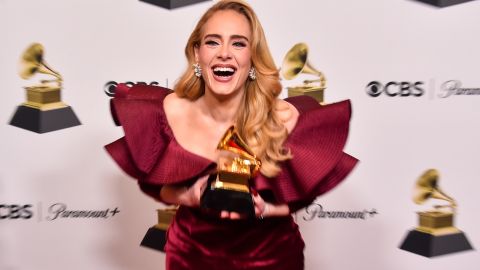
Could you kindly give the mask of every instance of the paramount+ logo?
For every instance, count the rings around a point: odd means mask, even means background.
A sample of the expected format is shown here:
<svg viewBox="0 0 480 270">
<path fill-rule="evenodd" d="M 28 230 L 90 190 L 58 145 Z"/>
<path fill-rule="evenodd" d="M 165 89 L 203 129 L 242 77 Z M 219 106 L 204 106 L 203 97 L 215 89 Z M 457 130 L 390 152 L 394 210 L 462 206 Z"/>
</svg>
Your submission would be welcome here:
<svg viewBox="0 0 480 270">
<path fill-rule="evenodd" d="M 372 97 L 386 96 L 391 97 L 422 97 L 425 93 L 425 83 L 421 81 L 413 81 L 415 82 L 407 81 L 394 81 L 384 82 L 376 81 L 372 81 L 367 84 L 365 91 L 368 95 Z"/>
<path fill-rule="evenodd" d="M 49 221 L 71 219 L 87 219 L 92 220 L 109 219 L 114 217 L 121 212 L 118 207 L 114 207 L 95 209 L 81 209 L 68 207 L 66 203 L 57 202 L 46 207 L 40 202 L 36 204 L 6 203 L 0 203 L 0 222 L 11 220 L 29 220 L 35 217 L 37 221 Z"/>
</svg>

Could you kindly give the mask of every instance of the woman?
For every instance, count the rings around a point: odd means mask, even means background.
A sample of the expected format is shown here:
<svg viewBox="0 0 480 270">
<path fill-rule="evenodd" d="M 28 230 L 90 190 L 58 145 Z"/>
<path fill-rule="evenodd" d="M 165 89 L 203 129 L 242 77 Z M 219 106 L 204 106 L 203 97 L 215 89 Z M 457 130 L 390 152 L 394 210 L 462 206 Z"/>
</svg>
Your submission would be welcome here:
<svg viewBox="0 0 480 270">
<path fill-rule="evenodd" d="M 138 180 L 141 189 L 154 198 L 166 203 L 181 205 L 169 229 L 166 248 L 166 269 L 304 269 L 304 243 L 291 213 L 306 206 L 318 196 L 338 184 L 354 167 L 356 159 L 342 152 L 347 137 L 350 108 L 348 101 L 322 107 L 312 99 L 305 97 L 291 98 L 289 102 L 277 99 L 281 89 L 278 72 L 269 51 L 262 28 L 253 10 L 243 1 L 227 0 L 218 2 L 203 15 L 189 39 L 185 51 L 189 66 L 176 85 L 173 93 L 163 88 L 141 85 L 130 88 L 120 87 L 112 104 L 113 117 L 124 127 L 125 137 L 107 146 L 109 153 L 126 172 Z M 251 182 L 256 219 L 249 219 L 238 213 L 223 211 L 217 215 L 208 214 L 199 207 L 201 194 L 205 187 L 208 174 L 215 170 L 218 153 L 216 147 L 223 134 L 231 125 L 235 126 L 241 136 L 262 162 L 260 172 Z"/>
</svg>

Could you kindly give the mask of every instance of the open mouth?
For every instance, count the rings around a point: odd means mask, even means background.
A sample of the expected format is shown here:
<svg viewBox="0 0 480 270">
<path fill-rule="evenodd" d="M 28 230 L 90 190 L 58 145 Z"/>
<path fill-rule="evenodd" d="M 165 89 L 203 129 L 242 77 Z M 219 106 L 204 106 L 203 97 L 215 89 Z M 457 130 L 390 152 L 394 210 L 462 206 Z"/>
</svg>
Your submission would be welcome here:
<svg viewBox="0 0 480 270">
<path fill-rule="evenodd" d="M 214 66 L 212 69 L 214 75 L 217 76 L 226 78 L 227 77 L 233 76 L 236 71 L 237 70 L 233 67 L 229 66 Z"/>
</svg>

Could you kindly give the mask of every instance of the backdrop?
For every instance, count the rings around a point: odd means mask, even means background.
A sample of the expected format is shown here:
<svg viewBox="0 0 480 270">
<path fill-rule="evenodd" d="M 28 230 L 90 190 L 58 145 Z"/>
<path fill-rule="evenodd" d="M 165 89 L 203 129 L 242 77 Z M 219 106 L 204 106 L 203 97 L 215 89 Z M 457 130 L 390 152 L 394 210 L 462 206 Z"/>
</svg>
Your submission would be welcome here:
<svg viewBox="0 0 480 270">
<path fill-rule="evenodd" d="M 480 219 L 478 209 L 480 132 L 480 76 L 480 0 L 441 8 L 411 0 L 284 0 L 250 0 L 262 23 L 272 53 L 279 68 L 287 51 L 299 41 L 309 44 L 309 62 L 327 76 L 326 103 L 352 99 L 353 115 L 346 151 L 362 160 L 343 183 L 296 216 L 306 243 L 306 269 L 362 269 L 383 270 L 424 269 L 478 269 L 480 256 L 475 250 L 428 258 L 398 249 L 406 234 L 417 225 L 416 211 L 432 208 L 432 202 L 417 206 L 412 200 L 413 188 L 418 177 L 427 169 L 434 168 L 440 172 L 439 186 L 459 203 L 454 226 L 463 231 L 474 248 L 480 245 Z M 107 82 L 143 82 L 171 86 L 187 65 L 182 49 L 198 18 L 213 2 L 209 1 L 170 10 L 135 0 L 0 0 L 0 74 L 1 78 L 0 121 L 0 270 L 49 269 L 164 269 L 164 253 L 138 246 L 147 229 L 156 223 L 156 209 L 163 206 L 141 193 L 135 182 L 120 170 L 103 149 L 104 145 L 122 136 L 122 129 L 114 125 L 109 112 L 109 99 L 104 92 Z M 37 83 L 42 76 L 23 81 L 18 74 L 18 63 L 23 52 L 32 42 L 39 42 L 45 46 L 44 60 L 64 77 L 62 101 L 71 106 L 82 125 L 42 134 L 25 130 L 8 124 L 18 105 L 25 101 L 24 87 Z M 68 211 L 94 211 L 91 218 L 81 218 L 67 215 Z M 284 87 L 298 85 L 299 81 L 282 80 Z"/>
</svg>

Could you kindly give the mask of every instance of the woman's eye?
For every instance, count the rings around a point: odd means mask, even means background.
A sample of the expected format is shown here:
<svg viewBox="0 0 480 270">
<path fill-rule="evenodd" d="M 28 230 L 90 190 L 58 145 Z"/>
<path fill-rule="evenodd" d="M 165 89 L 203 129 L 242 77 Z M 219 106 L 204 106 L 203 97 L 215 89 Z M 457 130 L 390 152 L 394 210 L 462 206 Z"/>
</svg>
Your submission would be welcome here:
<svg viewBox="0 0 480 270">
<path fill-rule="evenodd" d="M 207 45 L 211 46 L 215 46 L 219 44 L 218 42 L 212 40 L 208 40 L 204 43 Z"/>
<path fill-rule="evenodd" d="M 246 43 L 242 42 L 234 42 L 233 45 L 235 47 L 240 47 L 241 48 L 246 47 Z"/>
</svg>

